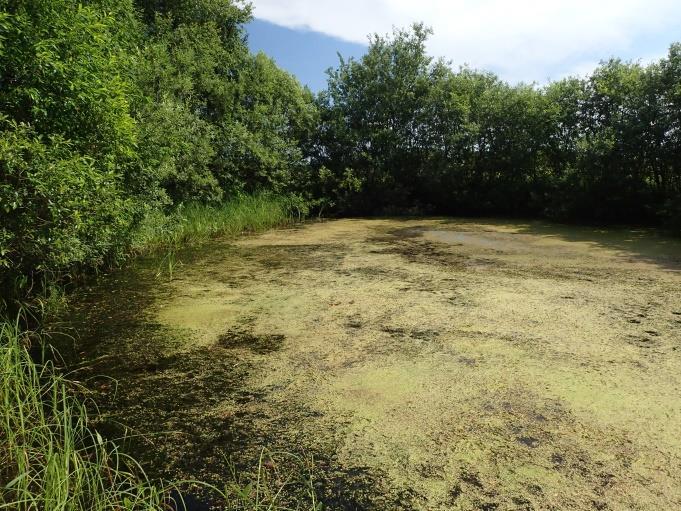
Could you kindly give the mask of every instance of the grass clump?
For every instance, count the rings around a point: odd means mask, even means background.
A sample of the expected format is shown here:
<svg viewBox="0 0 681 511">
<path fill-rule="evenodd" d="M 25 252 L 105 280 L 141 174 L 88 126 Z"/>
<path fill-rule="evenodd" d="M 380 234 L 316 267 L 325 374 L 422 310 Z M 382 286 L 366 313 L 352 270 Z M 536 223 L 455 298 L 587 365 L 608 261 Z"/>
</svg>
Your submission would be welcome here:
<svg viewBox="0 0 681 511">
<path fill-rule="evenodd" d="M 296 455 L 288 452 L 271 451 L 262 448 L 256 469 L 251 473 L 240 473 L 232 466 L 231 480 L 226 483 L 222 492 L 214 488 L 224 502 L 229 502 L 227 509 L 243 511 L 322 511 L 324 507 L 317 497 L 314 476 L 315 471 L 314 458 Z"/>
<path fill-rule="evenodd" d="M 140 466 L 91 428 L 86 407 L 75 395 L 83 390 L 76 382 L 70 381 L 56 372 L 50 362 L 40 365 L 35 363 L 27 349 L 31 342 L 36 342 L 37 334 L 20 329 L 21 321 L 0 321 L 0 509 L 92 511 L 117 510 L 155 510 L 168 509 L 168 489 L 149 483 Z"/>
<path fill-rule="evenodd" d="M 197 491 L 215 504 L 213 508 L 248 511 L 321 510 L 322 506 L 316 497 L 313 476 L 313 461 L 287 453 L 272 453 L 263 449 L 256 471 L 250 475 L 234 470 L 222 488 L 198 481 L 180 481 L 168 484 L 149 480 L 141 466 L 131 457 L 119 451 L 115 443 L 105 439 L 92 427 L 85 402 L 80 395 L 87 391 L 79 384 L 60 374 L 51 363 L 37 364 L 29 352 L 30 343 L 40 341 L 36 333 L 22 330 L 20 321 L 0 321 L 0 509 L 28 511 L 48 510 L 53 511 L 167 511 L 187 509 L 185 495 Z"/>
<path fill-rule="evenodd" d="M 304 202 L 296 197 L 285 197 L 269 194 L 241 195 L 220 205 L 214 206 L 194 203 L 180 206 L 168 215 L 154 209 L 143 221 L 133 237 L 132 250 L 138 253 L 146 253 L 178 249 L 183 246 L 199 243 L 218 236 L 233 236 L 246 232 L 258 232 L 269 228 L 291 224 L 296 218 L 300 219 L 308 212 Z"/>
</svg>

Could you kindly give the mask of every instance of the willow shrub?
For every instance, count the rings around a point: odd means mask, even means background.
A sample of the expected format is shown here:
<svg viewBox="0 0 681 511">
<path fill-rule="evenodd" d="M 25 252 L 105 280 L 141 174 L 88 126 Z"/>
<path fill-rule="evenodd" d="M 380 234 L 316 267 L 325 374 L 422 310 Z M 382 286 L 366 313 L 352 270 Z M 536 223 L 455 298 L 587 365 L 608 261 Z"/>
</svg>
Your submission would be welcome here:
<svg viewBox="0 0 681 511">
<path fill-rule="evenodd" d="M 121 194 L 115 169 L 103 167 L 92 158 L 75 151 L 71 143 L 58 136 L 40 137 L 28 126 L 5 122 L 5 129 L 0 132 L 0 278 L 1 297 L 5 300 L 24 296 L 46 276 L 54 277 L 66 274 L 81 267 L 94 267 L 120 254 L 125 246 L 125 234 L 132 221 L 132 201 Z"/>
</svg>

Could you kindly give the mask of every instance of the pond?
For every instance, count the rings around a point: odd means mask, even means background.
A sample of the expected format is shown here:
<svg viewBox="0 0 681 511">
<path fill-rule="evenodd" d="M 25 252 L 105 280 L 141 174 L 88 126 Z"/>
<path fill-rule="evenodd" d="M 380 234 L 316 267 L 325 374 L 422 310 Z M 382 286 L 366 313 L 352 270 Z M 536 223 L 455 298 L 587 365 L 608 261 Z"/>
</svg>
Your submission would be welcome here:
<svg viewBox="0 0 681 511">
<path fill-rule="evenodd" d="M 225 482 L 233 469 L 249 471 L 257 464 L 263 447 L 313 460 L 317 492 L 329 509 L 681 509 L 681 242 L 644 229 L 602 229 L 523 221 L 436 219 L 350 219 L 313 223 L 233 240 L 220 240 L 176 254 L 172 260 L 142 260 L 80 292 L 68 324 L 77 332 L 74 369 L 91 380 L 109 433 L 130 435 L 127 451 L 141 457 L 153 475 Z"/>
</svg>

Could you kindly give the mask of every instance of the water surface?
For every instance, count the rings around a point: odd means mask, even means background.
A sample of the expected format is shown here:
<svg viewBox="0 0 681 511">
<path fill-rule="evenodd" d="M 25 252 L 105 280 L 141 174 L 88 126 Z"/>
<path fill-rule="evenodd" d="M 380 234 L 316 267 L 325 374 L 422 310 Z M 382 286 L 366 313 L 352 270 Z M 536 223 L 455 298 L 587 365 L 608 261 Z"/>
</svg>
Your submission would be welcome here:
<svg viewBox="0 0 681 511">
<path fill-rule="evenodd" d="M 107 279 L 82 298 L 77 323 L 84 333 L 78 347 L 90 374 L 116 376 L 117 387 L 101 376 L 97 381 L 102 409 L 140 435 L 130 446 L 161 475 L 225 481 L 232 463 L 246 470 L 254 465 L 263 446 L 315 458 L 319 493 L 332 509 L 671 509 L 681 507 L 681 242 L 648 230 L 569 227 L 537 222 L 473 221 L 451 219 L 359 220 L 319 222 L 235 240 L 223 240 L 178 255 L 172 281 L 166 273 L 157 278 L 160 262 L 140 262 L 137 267 Z"/>
</svg>

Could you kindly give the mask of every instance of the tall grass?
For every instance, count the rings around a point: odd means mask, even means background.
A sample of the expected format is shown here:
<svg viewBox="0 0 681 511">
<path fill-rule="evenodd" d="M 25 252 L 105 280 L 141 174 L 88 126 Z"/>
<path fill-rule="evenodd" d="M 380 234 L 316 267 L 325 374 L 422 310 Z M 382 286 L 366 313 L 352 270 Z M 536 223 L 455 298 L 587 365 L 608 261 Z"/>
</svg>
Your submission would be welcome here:
<svg viewBox="0 0 681 511">
<path fill-rule="evenodd" d="M 219 492 L 224 501 L 229 503 L 228 509 L 243 511 L 323 511 L 323 505 L 316 497 L 314 475 L 314 459 L 297 456 L 286 452 L 272 452 L 262 449 L 255 472 L 249 475 L 247 480 L 233 469 L 232 474 L 232 480 L 225 485 L 224 491 Z M 294 498 L 284 494 L 284 490 L 294 488 Z"/>
<path fill-rule="evenodd" d="M 83 401 L 74 396 L 79 390 L 76 383 L 69 381 L 54 371 L 51 364 L 38 365 L 32 359 L 27 348 L 30 342 L 36 342 L 36 333 L 22 331 L 20 320 L 0 322 L 0 483 L 0 509 L 67 511 L 144 510 L 168 510 L 167 489 L 151 484 L 133 459 L 119 452 L 114 444 L 105 440 L 90 427 L 87 409 Z"/>
<path fill-rule="evenodd" d="M 23 511 L 162 511 L 186 509 L 181 487 L 199 488 L 223 509 L 249 511 L 270 511 L 299 510 L 320 511 L 322 507 L 315 494 L 312 463 L 308 459 L 287 453 L 273 453 L 263 450 L 255 473 L 245 477 L 233 470 L 222 488 L 196 481 L 177 482 L 165 485 L 150 481 L 136 461 L 118 450 L 115 443 L 104 439 L 90 424 L 86 401 L 79 395 L 87 391 L 79 384 L 64 377 L 49 362 L 42 365 L 36 364 L 27 348 L 30 342 L 36 342 L 37 333 L 21 330 L 22 321 L 0 321 L 0 508 Z M 289 492 L 292 487 L 294 491 L 293 501 Z"/>
<path fill-rule="evenodd" d="M 267 194 L 258 194 L 237 197 L 219 206 L 210 206 L 198 204 L 191 204 L 180 206 L 170 214 L 166 215 L 159 211 L 152 212 L 143 221 L 133 237 L 132 248 L 135 253 L 144 253 L 175 250 L 187 245 L 196 244 L 218 236 L 232 236 L 247 232 L 257 232 L 273 227 L 291 224 L 295 217 L 301 217 L 308 212 L 303 202 L 293 197 L 284 197 Z"/>
</svg>

